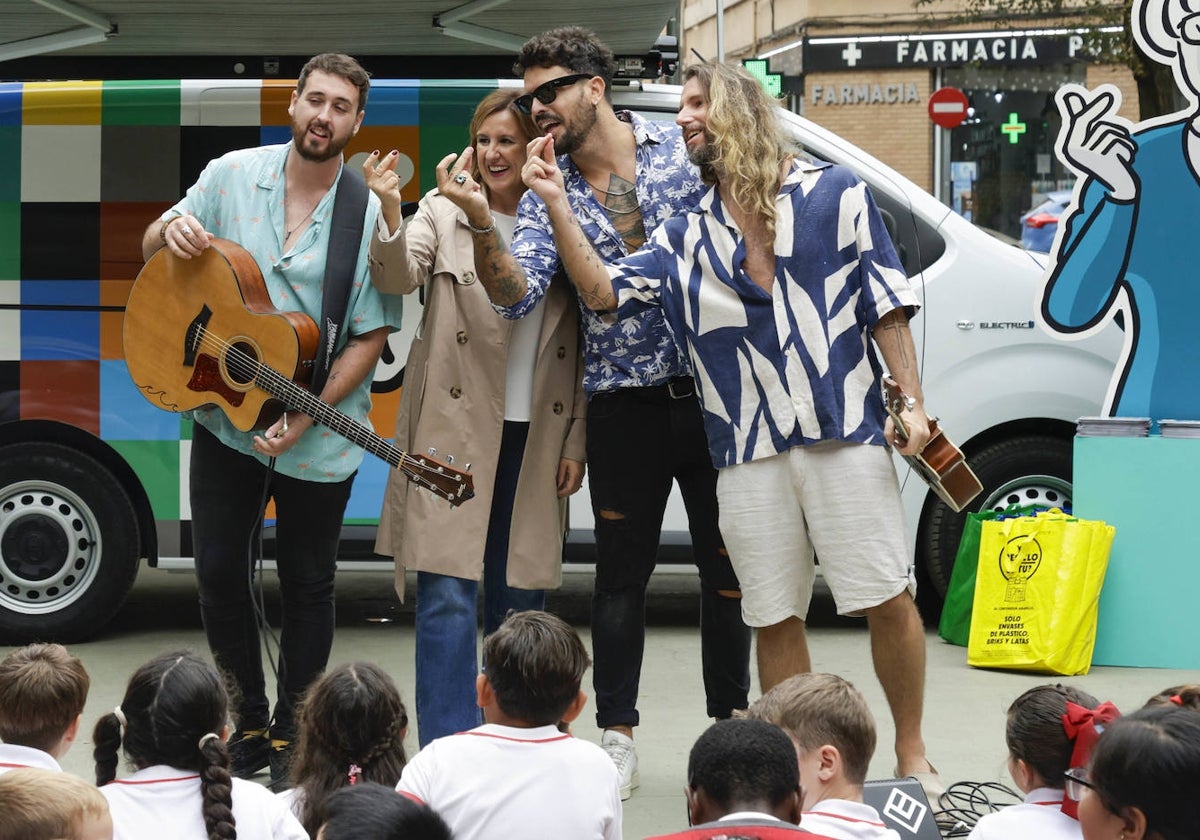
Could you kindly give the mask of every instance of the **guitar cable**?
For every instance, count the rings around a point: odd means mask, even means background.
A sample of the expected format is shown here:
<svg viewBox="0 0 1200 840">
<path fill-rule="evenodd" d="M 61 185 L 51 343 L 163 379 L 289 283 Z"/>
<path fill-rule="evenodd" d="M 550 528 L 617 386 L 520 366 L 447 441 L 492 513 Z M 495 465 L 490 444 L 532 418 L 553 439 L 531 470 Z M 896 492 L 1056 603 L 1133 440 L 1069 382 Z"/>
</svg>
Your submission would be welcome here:
<svg viewBox="0 0 1200 840">
<path fill-rule="evenodd" d="M 257 527 L 252 531 L 247 551 L 250 561 L 247 565 L 248 573 L 246 582 L 265 657 L 278 687 L 279 680 L 279 662 L 281 655 L 281 647 L 279 638 L 271 626 L 266 614 L 264 581 L 265 573 L 265 542 L 263 533 L 266 507 L 270 497 L 270 481 L 274 472 L 275 458 L 271 457 L 264 474 L 262 492 L 257 514 Z M 257 584 L 255 581 L 257 566 Z"/>
</svg>

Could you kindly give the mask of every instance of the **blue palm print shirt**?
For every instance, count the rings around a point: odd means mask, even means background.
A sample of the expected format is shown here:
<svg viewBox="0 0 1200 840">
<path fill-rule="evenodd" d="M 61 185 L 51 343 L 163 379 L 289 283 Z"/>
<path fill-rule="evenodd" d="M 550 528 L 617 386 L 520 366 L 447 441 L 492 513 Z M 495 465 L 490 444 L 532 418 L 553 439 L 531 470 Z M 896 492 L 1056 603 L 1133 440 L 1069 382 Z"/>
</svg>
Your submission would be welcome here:
<svg viewBox="0 0 1200 840">
<path fill-rule="evenodd" d="M 668 328 L 661 306 L 631 304 L 617 315 L 594 312 L 583 305 L 584 389 L 589 394 L 621 388 L 659 385 L 674 377 L 690 374 L 687 358 Z M 650 122 L 626 110 L 616 115 L 631 125 L 636 141 L 636 191 L 647 236 L 667 219 L 694 208 L 705 189 L 697 170 L 688 160 L 679 127 Z M 530 312 L 543 296 L 560 264 L 545 203 L 531 190 L 520 201 L 511 250 L 526 273 L 528 291 L 522 300 L 509 307 L 495 307 L 504 317 L 519 318 Z M 603 206 L 567 154 L 557 157 L 570 203 L 585 233 L 603 260 L 610 262 L 630 253 Z"/>
<path fill-rule="evenodd" d="M 866 185 L 844 167 L 795 161 L 776 201 L 775 278 L 771 293 L 762 289 L 744 272 L 745 240 L 713 188 L 703 196 L 697 211 L 667 221 L 652 234 L 645 248 L 608 266 L 622 315 L 627 306 L 660 305 L 674 333 L 685 339 L 695 373 L 712 458 L 717 469 L 775 455 L 791 448 L 828 440 L 884 445 L 884 412 L 880 386 L 881 369 L 872 346 L 870 331 L 884 314 L 902 306 L 911 317 L 919 305 Z"/>
</svg>

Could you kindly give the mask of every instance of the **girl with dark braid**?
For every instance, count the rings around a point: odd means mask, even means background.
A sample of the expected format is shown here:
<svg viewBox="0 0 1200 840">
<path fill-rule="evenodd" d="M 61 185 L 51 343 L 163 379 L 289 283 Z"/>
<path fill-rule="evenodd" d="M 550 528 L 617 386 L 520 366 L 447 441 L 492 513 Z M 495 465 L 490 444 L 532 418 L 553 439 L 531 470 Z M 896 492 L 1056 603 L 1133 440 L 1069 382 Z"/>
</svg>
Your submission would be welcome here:
<svg viewBox="0 0 1200 840">
<path fill-rule="evenodd" d="M 131 678 L 121 704 L 98 720 L 93 733 L 97 785 L 109 802 L 116 840 L 307 840 L 307 834 L 291 812 L 261 785 L 230 777 L 227 747 L 229 698 L 219 674 L 212 665 L 191 653 L 181 652 L 159 656 L 139 668 Z M 122 749 L 135 772 L 127 778 L 117 779 L 118 752 Z"/>
<path fill-rule="evenodd" d="M 301 704 L 298 716 L 298 741 L 291 768 L 293 788 L 279 794 L 314 838 L 320 825 L 319 813 L 326 799 L 338 789 L 361 782 L 375 782 L 394 789 L 407 760 L 403 743 L 408 723 L 407 712 L 395 684 L 383 670 L 369 662 L 353 662 L 333 668 L 310 687 Z"/>
</svg>

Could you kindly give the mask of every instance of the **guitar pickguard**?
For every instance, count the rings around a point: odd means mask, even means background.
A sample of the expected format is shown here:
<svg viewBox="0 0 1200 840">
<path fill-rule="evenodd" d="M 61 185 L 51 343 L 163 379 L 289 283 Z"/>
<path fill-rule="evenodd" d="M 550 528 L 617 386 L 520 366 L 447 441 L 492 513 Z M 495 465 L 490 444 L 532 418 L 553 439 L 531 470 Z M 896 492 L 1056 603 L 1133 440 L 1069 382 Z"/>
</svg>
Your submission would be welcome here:
<svg viewBox="0 0 1200 840">
<path fill-rule="evenodd" d="M 183 358 L 185 367 L 193 367 L 196 361 L 197 351 L 212 314 L 212 310 L 207 304 L 203 304 L 200 312 L 190 323 L 184 334 L 184 351 Z"/>
<path fill-rule="evenodd" d="M 232 407 L 236 408 L 241 406 L 245 397 L 245 392 L 230 387 L 221 375 L 219 361 L 209 354 L 199 353 L 195 358 L 192 375 L 187 384 L 189 390 L 199 393 L 214 393 L 220 396 L 222 400 Z"/>
</svg>

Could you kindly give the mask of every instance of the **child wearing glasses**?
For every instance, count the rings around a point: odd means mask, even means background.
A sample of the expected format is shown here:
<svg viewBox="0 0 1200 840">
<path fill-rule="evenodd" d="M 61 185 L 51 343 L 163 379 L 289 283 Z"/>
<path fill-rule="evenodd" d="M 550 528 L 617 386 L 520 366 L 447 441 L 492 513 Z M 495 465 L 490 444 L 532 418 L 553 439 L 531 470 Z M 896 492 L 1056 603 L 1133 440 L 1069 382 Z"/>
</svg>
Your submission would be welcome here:
<svg viewBox="0 0 1200 840">
<path fill-rule="evenodd" d="M 456 840 L 529 836 L 531 818 L 537 820 L 536 836 L 585 840 L 621 840 L 622 818 L 617 769 L 600 747 L 560 731 L 558 724 L 571 722 L 581 713 L 587 698 L 579 685 L 590 660 L 577 633 L 560 618 L 544 611 L 513 612 L 483 643 L 483 673 L 476 680 L 477 701 L 486 722 L 482 726 L 430 742 L 405 767 L 396 790 L 435 810 L 448 823 Z"/>
<path fill-rule="evenodd" d="M 1059 685 L 1043 685 L 1029 689 L 1013 701 L 1007 712 L 1006 740 L 1009 751 L 1008 763 L 1010 775 L 1025 797 L 1023 803 L 1010 806 L 980 819 L 969 836 L 970 840 L 1079 840 L 1083 837 L 1076 813 L 1078 802 L 1077 790 L 1067 790 L 1069 772 L 1078 772 L 1087 766 L 1091 749 L 1105 726 L 1120 713 L 1110 702 L 1102 704 L 1091 695 L 1075 687 Z"/>
<path fill-rule="evenodd" d="M 1200 718 L 1193 709 L 1170 703 L 1161 706 L 1143 708 L 1115 722 L 1099 739 L 1088 771 L 1069 785 L 1084 788 L 1079 804 L 1079 818 L 1085 840 L 1185 840 L 1196 837 L 1200 816 Z"/>
</svg>

